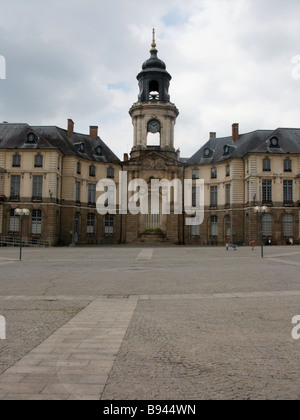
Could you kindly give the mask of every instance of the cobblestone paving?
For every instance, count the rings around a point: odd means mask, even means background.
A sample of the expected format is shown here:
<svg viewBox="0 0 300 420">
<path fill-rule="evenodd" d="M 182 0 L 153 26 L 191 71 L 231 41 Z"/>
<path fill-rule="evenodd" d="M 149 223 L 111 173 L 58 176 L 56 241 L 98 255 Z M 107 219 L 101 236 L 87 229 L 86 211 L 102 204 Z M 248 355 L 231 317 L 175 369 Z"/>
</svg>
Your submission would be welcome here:
<svg viewBox="0 0 300 420">
<path fill-rule="evenodd" d="M 18 262 L 18 250 L 11 248 L 0 248 L 0 315 L 5 316 L 7 325 L 7 340 L 0 340 L 0 384 L 5 384 L 7 378 L 21 384 L 37 380 L 36 376 L 27 373 L 25 379 L 16 373 L 19 369 L 16 363 L 20 358 L 21 367 L 28 363 L 30 351 L 47 342 L 56 341 L 55 337 L 66 330 L 68 323 L 86 310 L 90 303 L 102 299 L 115 305 L 131 298 L 136 299 L 136 306 L 125 335 L 119 331 L 118 322 L 122 325 L 122 315 L 118 316 L 110 335 L 123 336 L 119 352 L 113 354 L 111 370 L 101 377 L 101 399 L 300 399 L 300 340 L 293 340 L 291 336 L 293 315 L 300 314 L 300 247 L 266 247 L 265 258 L 261 259 L 259 249 L 240 248 L 233 253 L 222 248 L 175 247 L 121 247 L 90 247 L 35 249 L 24 249 L 22 262 Z M 36 391 L 40 399 L 47 398 L 41 389 L 55 389 L 49 384 L 43 388 L 44 378 L 38 378 Z M 59 394 L 59 386 L 53 398 L 73 398 L 68 394 Z M 49 364 L 56 366 L 53 353 L 49 358 Z M 83 383 L 90 381 L 91 367 L 88 373 Z M 55 368 L 50 381 L 57 382 Z M 12 374 L 6 375 L 8 366 L 12 366 Z M 47 364 L 47 354 L 40 363 Z M 73 348 L 79 343 L 71 339 Z M 31 398 L 28 391 L 22 398 Z M 6 394 L 0 391 L 0 400 Z"/>
<path fill-rule="evenodd" d="M 149 300 L 140 301 L 124 340 L 117 359 L 102 397 L 104 399 L 277 399 L 300 399 L 300 387 L 299 344 L 291 339 L 291 315 L 299 310 L 299 296 L 289 298 L 271 297 L 196 299 Z"/>
</svg>

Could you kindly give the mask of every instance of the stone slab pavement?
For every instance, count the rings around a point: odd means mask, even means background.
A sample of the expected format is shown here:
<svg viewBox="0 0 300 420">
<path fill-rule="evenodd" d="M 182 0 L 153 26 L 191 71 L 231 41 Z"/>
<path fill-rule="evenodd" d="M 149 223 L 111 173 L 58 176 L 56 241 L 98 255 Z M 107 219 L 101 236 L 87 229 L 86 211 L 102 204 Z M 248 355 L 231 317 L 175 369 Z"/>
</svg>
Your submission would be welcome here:
<svg viewBox="0 0 300 420">
<path fill-rule="evenodd" d="M 268 247 L 265 251 L 265 258 L 261 260 L 259 250 L 251 251 L 246 247 L 233 252 L 220 248 L 176 247 L 121 247 L 91 247 L 40 249 L 24 249 L 22 262 L 15 260 L 16 249 L 0 249 L 0 315 L 6 316 L 7 338 L 0 341 L 0 399 L 43 399 L 149 400 L 256 399 L 300 399 L 300 340 L 292 339 L 292 317 L 300 312 L 300 247 Z"/>
</svg>

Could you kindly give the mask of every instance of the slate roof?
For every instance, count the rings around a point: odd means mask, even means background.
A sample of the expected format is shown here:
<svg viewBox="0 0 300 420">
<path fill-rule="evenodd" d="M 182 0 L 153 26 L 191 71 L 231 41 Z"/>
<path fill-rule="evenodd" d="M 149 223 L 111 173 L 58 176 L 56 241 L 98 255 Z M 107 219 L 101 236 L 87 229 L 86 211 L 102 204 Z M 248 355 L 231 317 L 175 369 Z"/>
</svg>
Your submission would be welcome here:
<svg viewBox="0 0 300 420">
<path fill-rule="evenodd" d="M 286 128 L 278 128 L 275 130 L 258 130 L 248 133 L 239 135 L 238 141 L 234 143 L 231 136 L 227 137 L 211 139 L 202 146 L 192 157 L 188 159 L 187 163 L 191 165 L 221 162 L 231 158 L 241 158 L 250 153 L 278 154 L 295 153 L 300 153 L 300 129 Z M 271 145 L 271 139 L 276 138 L 275 142 L 276 146 Z"/>
<path fill-rule="evenodd" d="M 78 133 L 74 133 L 70 139 L 67 135 L 67 130 L 54 126 L 30 126 L 26 123 L 18 123 L 14 124 L 8 123 L 2 123 L 0 126 L 0 148 L 15 149 L 58 149 L 65 155 L 75 155 L 82 158 L 94 161 L 117 163 L 121 161 L 103 141 L 99 136 L 96 141 L 88 135 Z M 36 137 L 36 141 L 28 144 L 27 137 L 32 132 Z M 100 154 L 95 152 L 98 145 L 102 149 Z M 82 150 L 77 146 L 84 145 Z"/>
</svg>

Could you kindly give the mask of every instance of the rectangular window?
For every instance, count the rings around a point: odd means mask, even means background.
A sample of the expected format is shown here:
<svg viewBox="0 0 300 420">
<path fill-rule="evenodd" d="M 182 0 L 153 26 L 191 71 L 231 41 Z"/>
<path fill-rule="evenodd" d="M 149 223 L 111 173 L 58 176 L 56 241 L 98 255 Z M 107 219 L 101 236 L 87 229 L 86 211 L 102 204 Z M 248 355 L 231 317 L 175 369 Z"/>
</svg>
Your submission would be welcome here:
<svg viewBox="0 0 300 420">
<path fill-rule="evenodd" d="M 292 172 L 292 161 L 290 159 L 286 159 L 284 162 L 284 172 Z"/>
<path fill-rule="evenodd" d="M 9 227 L 9 233 L 19 233 L 19 216 L 15 215 L 15 213 L 13 209 L 10 210 Z"/>
<path fill-rule="evenodd" d="M 263 162 L 263 171 L 271 171 L 271 163 L 270 159 L 264 159 Z"/>
<path fill-rule="evenodd" d="M 211 168 L 211 179 L 216 179 L 217 177 L 217 168 Z"/>
<path fill-rule="evenodd" d="M 15 167 L 20 167 L 21 161 L 21 156 L 19 155 L 14 155 L 13 158 L 12 166 Z"/>
<path fill-rule="evenodd" d="M 19 199 L 20 197 L 20 175 L 11 175 L 11 184 L 10 197 L 13 199 Z"/>
<path fill-rule="evenodd" d="M 94 177 L 95 175 L 95 166 L 91 165 L 89 168 L 89 176 L 90 176 Z"/>
<path fill-rule="evenodd" d="M 262 216 L 262 232 L 264 237 L 271 237 L 272 235 L 272 215 L 268 213 L 264 213 Z"/>
<path fill-rule="evenodd" d="M 226 184 L 225 197 L 225 205 L 229 206 L 230 204 L 230 193 L 231 189 L 230 186 L 231 188 L 230 184 Z"/>
<path fill-rule="evenodd" d="M 105 217 L 105 234 L 108 235 L 113 235 L 114 231 L 114 216 L 110 214 L 106 214 Z"/>
<path fill-rule="evenodd" d="M 94 184 L 88 184 L 88 205 L 94 205 L 95 203 L 96 187 L 96 185 Z"/>
<path fill-rule="evenodd" d="M 75 188 L 75 199 L 76 203 L 80 203 L 80 182 L 76 181 Z"/>
<path fill-rule="evenodd" d="M 262 183 L 262 200 L 264 204 L 271 203 L 272 203 L 272 180 L 263 180 Z"/>
<path fill-rule="evenodd" d="M 197 169 L 193 169 L 192 172 L 192 179 L 199 179 L 199 170 Z"/>
<path fill-rule="evenodd" d="M 191 225 L 191 236 L 192 238 L 199 237 L 200 235 L 200 226 L 198 225 Z"/>
<path fill-rule="evenodd" d="M 225 234 L 226 238 L 230 238 L 231 234 L 231 220 L 229 215 L 226 215 L 225 218 Z"/>
<path fill-rule="evenodd" d="M 284 203 L 292 203 L 293 201 L 293 181 L 291 180 L 284 180 L 283 183 L 283 195 Z"/>
<path fill-rule="evenodd" d="M 95 214 L 92 213 L 88 213 L 87 218 L 87 233 L 90 234 L 94 234 L 95 220 Z"/>
<path fill-rule="evenodd" d="M 77 162 L 77 174 L 81 174 L 81 166 L 80 162 Z"/>
<path fill-rule="evenodd" d="M 210 205 L 214 207 L 216 207 L 218 204 L 218 187 L 216 186 L 211 186 L 210 189 Z"/>
<path fill-rule="evenodd" d="M 210 236 L 213 237 L 217 237 L 218 235 L 218 217 L 216 216 L 211 216 L 210 221 L 211 221 L 210 228 Z"/>
<path fill-rule="evenodd" d="M 227 165 L 226 168 L 226 176 L 230 176 L 230 165 Z"/>
<path fill-rule="evenodd" d="M 32 211 L 31 230 L 31 234 L 34 235 L 41 235 L 42 216 L 41 210 L 34 210 Z"/>
<path fill-rule="evenodd" d="M 293 237 L 293 215 L 291 214 L 285 214 L 283 217 L 283 233 L 284 237 Z"/>
<path fill-rule="evenodd" d="M 109 167 L 108 169 L 107 167 L 107 178 L 114 178 L 114 168 Z"/>
<path fill-rule="evenodd" d="M 43 156 L 41 155 L 37 155 L 36 154 L 35 159 L 34 167 L 43 167 Z"/>
<path fill-rule="evenodd" d="M 34 175 L 33 178 L 33 182 L 32 195 L 33 199 L 41 199 L 42 197 L 43 175 Z"/>
</svg>

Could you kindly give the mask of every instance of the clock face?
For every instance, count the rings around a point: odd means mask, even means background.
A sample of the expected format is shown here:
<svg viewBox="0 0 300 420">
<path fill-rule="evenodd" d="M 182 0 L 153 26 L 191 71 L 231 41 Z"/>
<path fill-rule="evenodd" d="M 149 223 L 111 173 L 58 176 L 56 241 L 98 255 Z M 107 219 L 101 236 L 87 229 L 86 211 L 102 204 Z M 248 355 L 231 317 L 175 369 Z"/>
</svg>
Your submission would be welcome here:
<svg viewBox="0 0 300 420">
<path fill-rule="evenodd" d="M 150 131 L 152 133 L 156 133 L 160 131 L 160 124 L 158 120 L 150 120 L 148 123 L 148 131 Z"/>
</svg>

